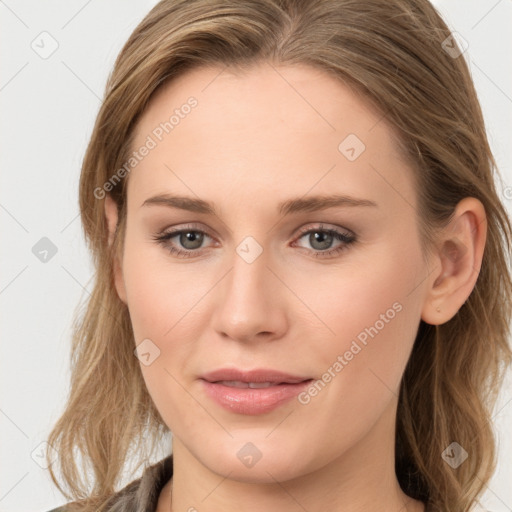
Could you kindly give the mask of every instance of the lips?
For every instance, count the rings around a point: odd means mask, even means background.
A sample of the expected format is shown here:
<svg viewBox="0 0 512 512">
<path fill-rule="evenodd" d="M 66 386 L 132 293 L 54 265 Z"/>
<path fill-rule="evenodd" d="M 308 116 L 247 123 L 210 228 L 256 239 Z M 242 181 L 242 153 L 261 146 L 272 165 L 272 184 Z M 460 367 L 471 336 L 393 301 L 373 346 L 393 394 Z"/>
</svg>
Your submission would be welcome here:
<svg viewBox="0 0 512 512">
<path fill-rule="evenodd" d="M 221 369 L 203 375 L 201 379 L 205 394 L 219 405 L 233 413 L 248 415 L 255 415 L 269 412 L 289 401 L 307 387 L 313 379 L 308 377 L 293 375 L 274 370 L 264 369 L 259 369 L 248 371 L 243 371 L 235 369 Z"/>
<path fill-rule="evenodd" d="M 245 389 L 243 388 L 260 389 L 281 384 L 280 382 L 255 382 L 233 381 L 228 381 L 222 380 L 224 381 L 217 381 L 216 383 L 226 386 L 231 387 Z"/>
<path fill-rule="evenodd" d="M 220 369 L 208 373 L 202 376 L 203 379 L 209 382 L 218 382 L 222 381 L 227 382 L 254 383 L 265 383 L 282 384 L 284 383 L 295 384 L 312 378 L 308 376 L 303 376 L 293 375 L 270 369 L 256 369 L 247 371 L 243 371 L 238 369 Z"/>
</svg>

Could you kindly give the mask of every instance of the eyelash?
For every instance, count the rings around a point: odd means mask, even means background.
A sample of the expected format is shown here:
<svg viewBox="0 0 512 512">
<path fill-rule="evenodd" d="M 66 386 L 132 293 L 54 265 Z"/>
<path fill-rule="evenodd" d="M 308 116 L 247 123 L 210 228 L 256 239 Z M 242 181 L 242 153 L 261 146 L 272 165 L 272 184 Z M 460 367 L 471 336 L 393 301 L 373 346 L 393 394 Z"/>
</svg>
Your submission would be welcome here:
<svg viewBox="0 0 512 512">
<path fill-rule="evenodd" d="M 340 253 L 348 248 L 350 244 L 356 241 L 356 236 L 347 232 L 340 231 L 330 228 L 324 228 L 322 224 L 314 228 L 300 228 L 299 233 L 298 240 L 307 234 L 320 232 L 331 235 L 337 240 L 344 243 L 335 248 L 322 251 L 318 250 L 313 250 L 313 256 L 321 258 L 329 257 Z M 189 250 L 179 249 L 174 246 L 169 244 L 170 239 L 184 233 L 190 233 L 190 232 L 203 234 L 211 238 L 213 238 L 204 231 L 199 229 L 192 225 L 177 230 L 160 232 L 152 238 L 158 243 L 165 247 L 170 253 L 180 258 L 192 258 L 194 253 L 199 253 L 201 249 L 195 250 Z"/>
</svg>

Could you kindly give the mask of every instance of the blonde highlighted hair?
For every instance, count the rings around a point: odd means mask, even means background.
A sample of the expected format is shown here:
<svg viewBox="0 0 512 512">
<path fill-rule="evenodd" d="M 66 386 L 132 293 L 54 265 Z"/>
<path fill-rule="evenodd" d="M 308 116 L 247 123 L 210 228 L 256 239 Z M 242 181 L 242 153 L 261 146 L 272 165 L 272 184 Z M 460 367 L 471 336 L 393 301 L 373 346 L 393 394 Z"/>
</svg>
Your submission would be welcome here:
<svg viewBox="0 0 512 512">
<path fill-rule="evenodd" d="M 276 65 L 306 64 L 329 73 L 365 97 L 397 132 L 400 147 L 414 170 L 418 196 L 418 219 L 425 250 L 433 250 L 436 229 L 447 224 L 457 203 L 465 197 L 477 197 L 486 208 L 487 240 L 479 276 L 471 295 L 451 320 L 437 327 L 421 321 L 413 350 L 402 379 L 397 414 L 396 449 L 396 474 L 402 489 L 413 498 L 429 502 L 434 511 L 467 512 L 484 490 L 496 467 L 496 446 L 492 426 L 492 414 L 506 369 L 512 364 L 512 352 L 508 342 L 511 314 L 512 284 L 509 265 L 512 233 L 511 223 L 497 193 L 495 180 L 499 175 L 486 135 L 482 113 L 464 55 L 456 58 L 444 49 L 451 32 L 433 6 L 426 0 L 164 0 L 158 3 L 134 30 L 119 55 L 111 74 L 82 165 L 79 194 L 81 219 L 96 270 L 93 293 L 75 318 L 71 356 L 71 386 L 65 409 L 47 439 L 57 451 L 61 476 L 50 466 L 51 479 L 68 499 L 76 501 L 78 511 L 104 511 L 108 499 L 115 491 L 130 455 L 143 465 L 168 431 L 145 386 L 139 363 L 133 352 L 135 345 L 128 309 L 116 294 L 113 277 L 113 260 L 122 250 L 126 216 L 126 178 L 108 192 L 118 205 L 119 220 L 112 246 L 108 244 L 108 229 L 104 212 L 104 201 L 95 194 L 128 159 L 136 124 L 156 89 L 192 68 L 211 65 L 243 70 L 263 60 Z M 441 452 L 455 440 L 469 453 L 468 459 L 455 470 L 442 459 Z"/>
</svg>

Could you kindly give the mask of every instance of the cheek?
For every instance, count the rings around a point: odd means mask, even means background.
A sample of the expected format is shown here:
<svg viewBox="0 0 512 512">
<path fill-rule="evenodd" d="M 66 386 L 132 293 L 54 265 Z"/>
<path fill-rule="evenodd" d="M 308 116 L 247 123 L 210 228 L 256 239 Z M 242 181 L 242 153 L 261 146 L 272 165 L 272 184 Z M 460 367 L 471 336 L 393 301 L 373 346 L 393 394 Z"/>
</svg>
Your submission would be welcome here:
<svg viewBox="0 0 512 512">
<path fill-rule="evenodd" d="M 123 263 L 123 272 L 131 323 L 136 345 L 143 343 L 149 348 L 149 352 L 157 355 L 148 366 L 141 359 L 141 370 L 148 390 L 158 410 L 168 425 L 178 427 L 174 423 L 179 416 L 181 427 L 194 419 L 183 411 L 196 411 L 197 404 L 188 392 L 184 392 L 191 374 L 197 372 L 197 361 L 205 355 L 197 342 L 208 328 L 211 316 L 210 312 L 212 292 L 219 279 L 219 269 L 207 271 L 208 262 L 203 269 L 199 269 L 200 264 L 178 263 L 162 249 L 127 233 Z"/>
<path fill-rule="evenodd" d="M 325 327 L 331 327 L 337 337 L 357 334 L 353 329 L 360 329 L 373 323 L 397 302 L 404 306 L 417 302 L 418 298 L 414 291 L 424 278 L 421 254 L 418 247 L 413 244 L 406 246 L 398 241 L 391 241 L 379 248 L 356 251 L 338 266 L 328 271 L 320 270 L 308 280 L 304 280 L 305 271 L 296 282 L 296 285 L 311 307 L 325 323 Z"/>
<path fill-rule="evenodd" d="M 190 270 L 184 270 L 188 265 L 182 266 L 170 263 L 164 250 L 156 249 L 146 242 L 133 241 L 127 235 L 123 265 L 123 272 L 131 323 L 136 345 L 145 348 L 139 351 L 140 368 L 148 391 L 158 411 L 171 430 L 181 427 L 185 429 L 192 427 L 193 418 L 183 411 L 195 410 L 196 405 L 189 393 L 185 392 L 183 387 L 184 381 L 182 373 L 186 371 L 187 361 L 194 360 L 191 356 L 194 349 L 193 339 L 199 339 L 201 300 L 211 286 L 203 276 L 191 281 Z M 141 354 L 150 353 L 146 359 Z M 177 417 L 179 422 L 175 424 Z"/>
<path fill-rule="evenodd" d="M 138 344 L 143 338 L 153 337 L 156 344 L 162 346 L 165 340 L 172 340 L 176 333 L 184 330 L 197 329 L 197 312 L 200 308 L 201 301 L 212 286 L 204 273 L 198 272 L 191 278 L 191 267 L 187 264 L 177 264 L 171 260 L 163 248 L 156 248 L 152 242 L 132 240 L 136 237 L 127 236 L 123 267 L 123 272 L 129 310 L 136 341 Z"/>
<path fill-rule="evenodd" d="M 318 372 L 316 386 L 301 397 L 304 413 L 309 419 L 308 428 L 320 432 L 329 446 L 339 447 L 345 443 L 355 442 L 374 424 L 391 402 L 397 398 L 402 375 L 412 348 L 420 317 L 420 302 L 418 294 L 410 291 L 419 283 L 421 255 L 414 246 L 408 247 L 409 261 L 403 261 L 404 245 L 396 247 L 391 244 L 376 255 L 375 253 L 364 262 L 359 258 L 352 268 L 338 272 L 339 277 L 317 281 L 316 294 L 309 294 L 309 303 L 334 333 L 322 326 L 322 335 L 316 334 L 317 345 L 304 348 L 303 358 L 313 361 Z"/>
<path fill-rule="evenodd" d="M 370 254 L 353 259 L 329 274 L 316 276 L 314 294 L 310 291 L 306 298 L 306 288 L 302 288 L 303 297 L 311 309 L 323 322 L 316 327 L 324 334 L 319 339 L 325 340 L 316 345 L 315 356 L 324 369 L 344 376 L 336 381 L 344 387 L 358 388 L 360 393 L 369 386 L 379 385 L 378 376 L 393 390 L 398 386 L 413 344 L 421 315 L 420 285 L 422 278 L 422 260 L 419 247 L 413 244 L 406 246 L 395 241 Z M 342 363 L 332 368 L 342 355 Z"/>
</svg>

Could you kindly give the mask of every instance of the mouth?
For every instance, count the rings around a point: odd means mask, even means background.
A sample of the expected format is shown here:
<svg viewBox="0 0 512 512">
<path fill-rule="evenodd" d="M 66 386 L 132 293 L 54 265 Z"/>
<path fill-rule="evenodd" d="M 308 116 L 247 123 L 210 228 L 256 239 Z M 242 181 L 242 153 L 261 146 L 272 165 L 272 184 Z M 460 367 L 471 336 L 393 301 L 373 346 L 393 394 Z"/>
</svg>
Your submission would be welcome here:
<svg viewBox="0 0 512 512">
<path fill-rule="evenodd" d="M 201 377 L 205 394 L 217 404 L 233 413 L 248 415 L 254 415 L 267 413 L 288 402 L 312 382 L 313 378 L 300 376 L 267 369 L 259 369 L 248 371 L 243 371 L 236 369 L 222 369 L 206 374 Z"/>
<path fill-rule="evenodd" d="M 258 389 L 266 388 L 283 384 L 287 384 L 284 382 L 255 382 L 233 381 L 228 381 L 225 380 L 221 381 L 216 381 L 212 383 L 216 384 L 220 384 L 224 386 L 243 389 L 245 388 Z"/>
<path fill-rule="evenodd" d="M 272 385 L 283 384 L 296 384 L 312 378 L 308 376 L 295 375 L 271 369 L 264 369 L 242 370 L 235 368 L 220 369 L 204 374 L 201 378 L 209 382 L 224 382 L 235 387 L 237 383 L 246 384 L 268 384 Z"/>
</svg>

